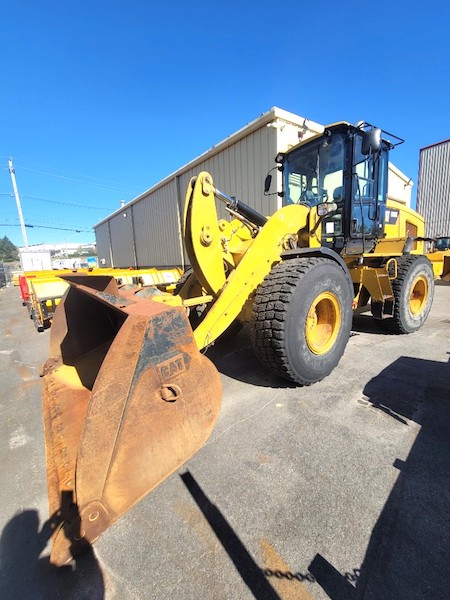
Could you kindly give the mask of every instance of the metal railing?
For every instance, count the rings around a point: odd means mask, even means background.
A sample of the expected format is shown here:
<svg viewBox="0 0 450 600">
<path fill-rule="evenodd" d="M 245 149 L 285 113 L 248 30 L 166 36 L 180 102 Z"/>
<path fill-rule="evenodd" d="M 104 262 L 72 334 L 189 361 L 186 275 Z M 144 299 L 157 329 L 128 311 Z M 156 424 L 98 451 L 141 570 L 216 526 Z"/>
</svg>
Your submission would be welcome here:
<svg viewBox="0 0 450 600">
<path fill-rule="evenodd" d="M 12 283 L 13 277 L 13 271 L 14 269 L 9 265 L 5 263 L 1 262 L 0 263 L 0 287 L 4 287 L 9 284 Z"/>
</svg>

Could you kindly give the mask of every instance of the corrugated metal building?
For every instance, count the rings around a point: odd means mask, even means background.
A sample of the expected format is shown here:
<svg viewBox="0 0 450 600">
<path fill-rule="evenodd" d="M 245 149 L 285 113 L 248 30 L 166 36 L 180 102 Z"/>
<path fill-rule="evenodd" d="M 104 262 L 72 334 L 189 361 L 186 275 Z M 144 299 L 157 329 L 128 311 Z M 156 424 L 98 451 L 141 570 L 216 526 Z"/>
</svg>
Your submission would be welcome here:
<svg viewBox="0 0 450 600">
<path fill-rule="evenodd" d="M 416 207 L 418 211 L 426 220 L 426 235 L 430 237 L 450 237 L 450 139 L 442 142 L 422 148 L 420 152 L 418 187 Z"/>
<path fill-rule="evenodd" d="M 284 110 L 275 107 L 270 110 L 154 186 L 111 215 L 94 226 L 100 266 L 117 267 L 158 267 L 185 266 L 186 260 L 182 237 L 182 225 L 185 194 L 190 178 L 205 170 L 211 173 L 216 187 L 242 200 L 262 214 L 269 215 L 281 207 L 282 200 L 276 195 L 263 196 L 264 179 L 269 171 L 275 166 L 274 159 L 277 153 L 284 151 L 301 141 L 323 131 L 324 126 Z M 409 206 L 412 186 L 411 180 L 390 164 L 389 179 L 389 195 Z M 277 189 L 281 189 L 281 174 L 277 172 Z"/>
</svg>

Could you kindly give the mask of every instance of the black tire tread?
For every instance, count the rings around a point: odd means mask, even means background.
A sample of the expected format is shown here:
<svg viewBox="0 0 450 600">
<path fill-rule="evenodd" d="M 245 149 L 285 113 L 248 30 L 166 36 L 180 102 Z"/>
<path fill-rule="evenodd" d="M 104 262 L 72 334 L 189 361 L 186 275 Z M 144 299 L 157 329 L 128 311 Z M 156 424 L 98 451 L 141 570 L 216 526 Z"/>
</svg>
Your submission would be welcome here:
<svg viewBox="0 0 450 600">
<path fill-rule="evenodd" d="M 187 268 L 177 281 L 175 285 L 174 291 L 174 295 L 178 295 L 180 291 L 187 281 L 192 274 L 193 273 L 193 269 L 191 268 Z"/>
<path fill-rule="evenodd" d="M 395 300 L 394 307 L 394 313 L 392 318 L 384 319 L 380 321 L 383 328 L 390 333 L 398 335 L 408 333 L 408 332 L 404 327 L 401 320 L 401 308 L 399 304 L 399 298 L 409 271 L 413 264 L 419 261 L 424 262 L 428 259 L 421 255 L 410 255 L 397 258 L 397 278 L 391 282 Z"/>
<path fill-rule="evenodd" d="M 277 264 L 258 289 L 254 300 L 250 332 L 251 342 L 258 360 L 274 374 L 293 382 L 308 386 L 313 382 L 299 382 L 298 378 L 290 367 L 286 349 L 285 332 L 285 324 L 288 308 L 293 296 L 301 281 L 309 271 L 322 262 L 331 262 L 327 258 L 311 257 L 296 261 L 287 261 Z"/>
</svg>

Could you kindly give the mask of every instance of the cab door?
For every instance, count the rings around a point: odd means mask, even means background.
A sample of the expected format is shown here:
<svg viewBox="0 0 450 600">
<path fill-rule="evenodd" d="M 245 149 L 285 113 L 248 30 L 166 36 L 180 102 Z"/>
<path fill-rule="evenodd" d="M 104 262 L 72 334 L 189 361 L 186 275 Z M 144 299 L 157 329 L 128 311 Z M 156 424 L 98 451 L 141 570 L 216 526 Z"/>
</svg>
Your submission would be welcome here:
<svg viewBox="0 0 450 600">
<path fill-rule="evenodd" d="M 352 168 L 350 225 L 348 249 L 353 248 L 353 252 L 369 252 L 373 250 L 376 244 L 376 240 L 384 235 L 384 220 L 387 192 L 387 173 L 388 167 L 387 152 L 385 147 L 374 153 L 362 154 L 362 136 L 357 135 L 354 139 Z"/>
</svg>

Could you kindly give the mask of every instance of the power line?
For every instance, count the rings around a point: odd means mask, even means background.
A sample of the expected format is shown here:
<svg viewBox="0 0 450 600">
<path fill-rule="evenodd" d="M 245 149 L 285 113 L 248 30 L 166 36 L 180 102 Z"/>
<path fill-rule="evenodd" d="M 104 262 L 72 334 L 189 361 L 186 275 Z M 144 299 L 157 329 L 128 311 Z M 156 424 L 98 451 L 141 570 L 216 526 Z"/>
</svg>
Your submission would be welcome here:
<svg viewBox="0 0 450 600">
<path fill-rule="evenodd" d="M 22 166 L 19 166 L 20 170 L 27 171 L 35 174 L 42 175 L 55 178 L 69 183 L 78 185 L 82 185 L 96 189 L 100 189 L 106 191 L 121 193 L 127 193 L 132 194 L 133 192 L 122 187 L 121 188 L 110 185 L 106 185 L 92 181 L 81 180 L 73 177 L 69 177 L 64 175 L 58 175 L 48 171 L 43 171 Z"/>
<path fill-rule="evenodd" d="M 36 225 L 36 226 L 41 224 L 49 226 L 49 225 L 53 225 L 56 227 L 71 227 L 77 229 L 82 229 L 91 228 L 91 223 L 87 222 L 71 222 L 69 226 L 66 221 L 59 219 L 54 219 L 50 218 L 46 219 L 41 219 L 40 216 L 32 213 L 27 214 L 28 223 L 29 222 Z M 15 219 L 8 217 L 6 212 L 3 216 L 3 222 L 7 223 L 17 224 L 17 219 Z"/>
<path fill-rule="evenodd" d="M 67 228 L 47 226 L 41 225 L 29 224 L 25 223 L 25 227 L 28 228 L 42 228 L 56 230 L 70 231 L 78 233 L 84 232 L 88 233 L 92 233 L 93 232 L 92 228 L 91 230 L 79 229 Z M 22 225 L 18 224 L 4 223 L 0 223 L 0 226 L 11 227 L 19 227 Z"/>
<path fill-rule="evenodd" d="M 121 207 L 114 208 L 110 207 L 102 207 L 98 206 L 82 205 L 73 203 L 69 203 L 42 198 L 28 195 L 24 194 L 21 194 L 20 197 L 23 198 L 35 200 L 54 204 L 71 207 L 88 209 L 97 210 L 105 210 L 114 211 Z M 13 194 L 9 193 L 0 193 L 0 196 L 7 196 L 13 198 Z"/>
<path fill-rule="evenodd" d="M 50 226 L 38 225 L 30 225 L 26 224 L 26 227 L 37 228 L 42 228 L 56 230 L 71 231 L 79 233 L 84 232 L 88 233 L 92 233 L 93 231 L 94 230 L 78 229 L 66 228 Z"/>
<path fill-rule="evenodd" d="M 67 216 L 62 217 L 55 212 L 51 212 L 48 216 L 44 211 L 39 211 L 37 207 L 32 207 L 32 209 L 27 211 L 27 219 L 36 222 L 41 222 L 45 224 L 51 222 L 62 225 L 66 225 L 68 220 Z M 83 227 L 87 225 L 91 225 L 90 219 L 85 217 L 82 213 L 76 215 L 77 219 L 76 221 L 71 218 L 71 226 L 80 225 Z M 13 220 L 17 221 L 17 213 L 12 210 L 2 210 L 2 216 L 6 221 L 11 220 L 10 216 L 16 216 Z"/>
<path fill-rule="evenodd" d="M 32 196 L 26 195 L 21 195 L 22 198 L 25 198 L 45 202 L 60 205 L 71 207 L 98 210 L 108 210 L 112 211 L 117 210 L 110 207 L 103 207 L 95 206 L 81 205 L 77 204 L 51 200 Z"/>
<path fill-rule="evenodd" d="M 31 210 L 27 210 L 27 219 L 31 221 L 45 224 L 54 223 L 57 225 L 67 226 L 68 215 L 60 215 L 55 211 L 54 211 L 47 215 L 45 211 L 41 211 L 34 205 Z M 76 219 L 70 215 L 70 226 L 79 227 L 90 227 L 92 223 L 91 218 L 80 212 L 75 215 Z M 0 217 L 5 221 L 12 221 L 17 222 L 17 213 L 13 210 L 2 210 Z"/>
<path fill-rule="evenodd" d="M 33 162 L 27 160 L 19 159 L 19 166 L 23 163 L 46 170 L 45 172 L 52 171 L 59 171 L 59 172 L 73 177 L 80 178 L 87 180 L 91 180 L 93 183 L 98 182 L 105 184 L 117 186 L 123 188 L 129 185 L 122 182 L 114 181 L 108 179 L 94 176 L 90 175 L 86 175 L 71 171 L 70 170 L 44 166 L 37 163 Z M 140 187 L 136 186 L 130 186 L 136 190 Z M 17 159 L 16 162 L 17 165 Z"/>
</svg>

